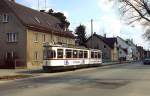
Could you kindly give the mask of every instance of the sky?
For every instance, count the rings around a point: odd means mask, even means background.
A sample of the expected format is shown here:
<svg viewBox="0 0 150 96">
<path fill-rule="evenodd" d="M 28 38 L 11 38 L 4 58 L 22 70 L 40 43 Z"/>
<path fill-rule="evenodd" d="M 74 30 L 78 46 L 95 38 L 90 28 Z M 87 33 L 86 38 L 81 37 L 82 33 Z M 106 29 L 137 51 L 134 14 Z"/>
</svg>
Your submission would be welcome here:
<svg viewBox="0 0 150 96">
<path fill-rule="evenodd" d="M 144 32 L 144 31 L 141 25 L 137 23 L 137 24 L 133 26 L 129 25 L 126 24 L 125 21 L 122 20 L 120 14 L 118 10 L 119 3 L 115 2 L 117 1 L 109 0 L 46 0 L 46 8 L 45 5 L 45 0 L 39 0 L 40 4 L 39 9 L 38 6 L 38 0 L 16 0 L 16 2 L 32 8 L 38 10 L 42 9 L 46 9 L 47 10 L 52 8 L 54 11 L 58 11 L 63 12 L 68 19 L 68 20 L 71 24 L 69 28 L 70 30 L 74 31 L 76 27 L 80 25 L 81 24 L 85 25 L 86 27 L 87 36 L 90 36 L 91 32 L 91 24 L 91 19 L 93 19 L 93 31 L 100 35 L 102 35 L 102 37 L 105 33 L 107 37 L 112 37 L 119 36 L 123 38 L 124 39 L 133 39 L 133 42 L 138 45 L 142 46 L 146 49 L 150 49 L 150 44 L 144 40 L 142 35 Z"/>
</svg>

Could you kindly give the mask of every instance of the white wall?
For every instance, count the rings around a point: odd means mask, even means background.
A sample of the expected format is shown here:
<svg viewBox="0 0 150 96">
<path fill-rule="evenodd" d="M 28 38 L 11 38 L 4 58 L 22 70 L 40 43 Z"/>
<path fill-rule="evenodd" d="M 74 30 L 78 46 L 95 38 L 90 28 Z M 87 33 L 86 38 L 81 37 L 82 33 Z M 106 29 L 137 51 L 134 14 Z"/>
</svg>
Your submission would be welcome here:
<svg viewBox="0 0 150 96">
<path fill-rule="evenodd" d="M 132 47 L 125 42 L 122 38 L 118 37 L 117 38 L 119 50 L 119 58 L 122 57 L 124 57 L 128 60 L 132 60 L 133 59 L 132 56 L 132 51 L 133 53 Z M 127 53 L 123 50 L 123 49 L 127 49 Z"/>
</svg>

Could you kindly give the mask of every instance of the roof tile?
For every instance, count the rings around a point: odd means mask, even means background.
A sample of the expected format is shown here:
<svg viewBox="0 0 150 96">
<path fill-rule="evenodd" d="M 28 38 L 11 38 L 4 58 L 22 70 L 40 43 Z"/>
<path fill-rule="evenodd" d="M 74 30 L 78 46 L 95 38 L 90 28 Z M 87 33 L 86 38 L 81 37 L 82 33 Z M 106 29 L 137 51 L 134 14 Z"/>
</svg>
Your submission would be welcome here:
<svg viewBox="0 0 150 96">
<path fill-rule="evenodd" d="M 32 9 L 22 5 L 8 0 L 4 0 L 8 6 L 19 19 L 25 26 L 31 28 L 29 29 L 33 28 L 37 30 L 37 31 L 39 30 L 41 32 L 46 31 L 44 32 L 52 33 L 52 31 L 54 31 L 54 34 L 59 35 L 67 37 L 74 38 L 74 35 L 71 33 L 64 31 L 58 26 L 61 22 L 56 18 L 55 17 L 50 15 L 43 12 L 40 12 L 36 10 Z M 62 35 L 62 32 L 59 31 L 63 31 L 63 33 L 65 35 Z M 58 34 L 59 33 L 55 33 L 56 32 L 55 31 L 60 33 Z"/>
</svg>

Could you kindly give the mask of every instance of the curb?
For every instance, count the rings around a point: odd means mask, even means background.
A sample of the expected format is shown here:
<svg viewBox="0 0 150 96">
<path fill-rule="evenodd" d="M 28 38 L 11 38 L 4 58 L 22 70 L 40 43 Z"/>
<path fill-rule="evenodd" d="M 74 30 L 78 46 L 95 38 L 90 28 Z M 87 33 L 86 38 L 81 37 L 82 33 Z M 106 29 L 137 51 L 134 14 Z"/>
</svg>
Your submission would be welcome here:
<svg viewBox="0 0 150 96">
<path fill-rule="evenodd" d="M 106 64 L 102 63 L 102 66 L 105 66 L 115 65 L 127 63 L 132 63 L 137 61 L 127 61 L 120 63 L 121 62 L 109 63 Z M 104 64 L 105 65 L 103 65 L 103 64 Z"/>
</svg>

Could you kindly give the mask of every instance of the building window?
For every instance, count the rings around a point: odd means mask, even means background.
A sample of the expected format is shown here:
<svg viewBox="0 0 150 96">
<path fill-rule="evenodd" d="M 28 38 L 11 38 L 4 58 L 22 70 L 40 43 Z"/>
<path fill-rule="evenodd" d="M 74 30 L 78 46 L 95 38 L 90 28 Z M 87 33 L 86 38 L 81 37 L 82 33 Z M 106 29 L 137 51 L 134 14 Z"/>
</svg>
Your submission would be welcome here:
<svg viewBox="0 0 150 96">
<path fill-rule="evenodd" d="M 40 22 L 39 18 L 35 16 L 36 17 L 34 17 L 37 22 L 40 23 Z"/>
<path fill-rule="evenodd" d="M 34 59 L 37 60 L 38 60 L 38 54 L 37 50 L 34 54 Z"/>
<path fill-rule="evenodd" d="M 68 49 L 66 49 L 66 58 L 72 58 L 72 50 Z"/>
<path fill-rule="evenodd" d="M 6 59 L 15 59 L 17 57 L 16 52 L 12 51 L 10 52 L 6 52 Z"/>
<path fill-rule="evenodd" d="M 43 33 L 42 38 L 43 42 L 47 41 L 46 40 L 46 35 L 44 34 Z"/>
<path fill-rule="evenodd" d="M 6 52 L 6 59 L 12 59 L 12 56 L 11 52 Z"/>
<path fill-rule="evenodd" d="M 6 23 L 8 22 L 8 14 L 3 14 L 3 22 Z"/>
<path fill-rule="evenodd" d="M 10 42 L 17 42 L 17 33 L 7 33 L 7 41 Z"/>
<path fill-rule="evenodd" d="M 104 45 L 104 48 L 106 48 L 106 45 Z"/>
<path fill-rule="evenodd" d="M 57 58 L 63 58 L 63 49 L 57 49 Z"/>
<path fill-rule="evenodd" d="M 34 42 L 38 42 L 38 33 L 35 33 L 34 38 Z"/>
<path fill-rule="evenodd" d="M 122 54 L 121 50 L 120 53 L 121 54 Z"/>
</svg>

